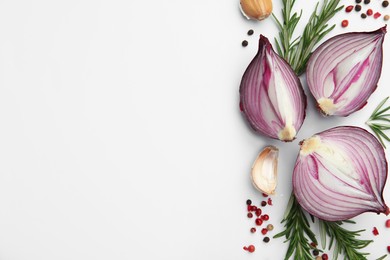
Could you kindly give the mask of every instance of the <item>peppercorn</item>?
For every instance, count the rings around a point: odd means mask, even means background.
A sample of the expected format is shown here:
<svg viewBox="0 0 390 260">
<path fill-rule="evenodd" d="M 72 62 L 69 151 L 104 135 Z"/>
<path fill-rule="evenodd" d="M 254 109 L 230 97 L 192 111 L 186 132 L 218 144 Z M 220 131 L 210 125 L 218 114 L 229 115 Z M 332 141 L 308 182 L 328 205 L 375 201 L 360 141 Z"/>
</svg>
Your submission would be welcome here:
<svg viewBox="0 0 390 260">
<path fill-rule="evenodd" d="M 389 2 L 387 1 L 383 1 L 382 4 L 382 6 L 386 8 L 389 4 Z"/>
<path fill-rule="evenodd" d="M 379 236 L 379 233 L 376 227 L 374 227 L 372 231 L 373 235 L 377 236 L 378 234 Z"/>
<path fill-rule="evenodd" d="M 257 218 L 255 221 L 256 225 L 261 226 L 263 222 L 264 221 L 260 218 Z"/>
<path fill-rule="evenodd" d="M 274 227 L 272 224 L 268 224 L 267 226 L 267 230 L 270 231 L 271 231 L 275 228 Z"/>
<path fill-rule="evenodd" d="M 372 9 L 368 9 L 366 13 L 369 17 L 370 16 L 373 14 L 373 10 Z"/>
<path fill-rule="evenodd" d="M 390 254 L 390 246 L 387 246 L 387 250 Z"/>
<path fill-rule="evenodd" d="M 255 247 L 253 245 L 249 245 L 248 250 L 248 252 L 253 253 L 255 251 Z"/>
<path fill-rule="evenodd" d="M 346 7 L 345 10 L 345 11 L 349 13 L 350 12 L 352 11 L 354 7 L 351 5 L 350 5 Z"/>
<path fill-rule="evenodd" d="M 389 15 L 385 15 L 384 18 L 385 21 L 388 21 L 390 17 Z"/>
<path fill-rule="evenodd" d="M 327 254 L 323 254 L 322 257 L 323 260 L 328 260 L 328 255 Z"/>
<path fill-rule="evenodd" d="M 257 207 L 252 205 L 250 211 L 256 211 L 257 209 Z"/>
<path fill-rule="evenodd" d="M 270 198 L 269 197 L 267 201 L 268 205 L 272 205 L 272 199 Z"/>
<path fill-rule="evenodd" d="M 367 15 L 364 13 L 362 13 L 361 16 L 361 18 L 365 19 L 366 17 L 367 19 Z"/>
<path fill-rule="evenodd" d="M 267 243 L 270 241 L 270 238 L 266 236 L 266 238 L 265 236 L 263 240 L 266 244 Z"/>
<path fill-rule="evenodd" d="M 314 259 L 317 260 L 322 260 L 322 257 L 320 256 L 318 256 Z"/>
<path fill-rule="evenodd" d="M 261 216 L 262 220 L 266 221 L 269 220 L 269 215 L 266 214 Z"/>
<path fill-rule="evenodd" d="M 260 216 L 262 212 L 262 211 L 259 207 L 255 212 L 256 216 Z"/>
<path fill-rule="evenodd" d="M 243 42 L 242 40 L 242 46 L 244 47 L 248 46 L 248 41 L 244 40 Z"/>
<path fill-rule="evenodd" d="M 314 242 L 311 242 L 310 245 L 311 246 L 314 248 L 318 247 L 316 246 L 318 245 Z"/>
<path fill-rule="evenodd" d="M 263 197 L 268 197 L 268 194 L 264 193 L 262 193 Z"/>
<path fill-rule="evenodd" d="M 374 14 L 374 18 L 376 19 L 380 17 L 381 15 L 381 13 L 377 12 Z"/>
<path fill-rule="evenodd" d="M 361 12 L 361 5 L 355 5 L 355 11 L 359 12 L 360 10 Z"/>
<path fill-rule="evenodd" d="M 319 254 L 319 250 L 318 249 L 314 249 L 313 251 L 313 255 L 316 256 L 320 255 Z"/>
<path fill-rule="evenodd" d="M 386 219 L 385 226 L 388 228 L 390 228 L 390 219 L 388 219 L 387 221 Z"/>
<path fill-rule="evenodd" d="M 249 36 L 254 34 L 254 32 L 251 28 L 247 33 Z"/>
<path fill-rule="evenodd" d="M 357 0 L 354 2 L 358 3 L 361 3 L 362 0 Z"/>
<path fill-rule="evenodd" d="M 266 201 L 262 201 L 261 204 L 262 207 L 264 207 L 268 204 L 267 203 Z"/>
<path fill-rule="evenodd" d="M 247 217 L 250 218 L 254 217 L 253 216 L 253 215 L 250 211 L 248 214 L 247 212 Z"/>
<path fill-rule="evenodd" d="M 364 4 L 369 4 L 370 2 L 370 0 L 364 0 Z"/>
<path fill-rule="evenodd" d="M 267 234 L 268 230 L 269 229 L 263 228 L 261 231 L 262 234 L 265 235 Z"/>
<path fill-rule="evenodd" d="M 251 205 L 252 203 L 252 202 L 249 198 L 246 202 L 247 205 Z"/>
<path fill-rule="evenodd" d="M 256 231 L 256 227 L 255 229 L 254 227 L 250 229 L 251 234 L 252 233 L 255 233 Z"/>
<path fill-rule="evenodd" d="M 342 27 L 347 27 L 349 23 L 348 20 L 343 20 L 341 24 Z"/>
</svg>

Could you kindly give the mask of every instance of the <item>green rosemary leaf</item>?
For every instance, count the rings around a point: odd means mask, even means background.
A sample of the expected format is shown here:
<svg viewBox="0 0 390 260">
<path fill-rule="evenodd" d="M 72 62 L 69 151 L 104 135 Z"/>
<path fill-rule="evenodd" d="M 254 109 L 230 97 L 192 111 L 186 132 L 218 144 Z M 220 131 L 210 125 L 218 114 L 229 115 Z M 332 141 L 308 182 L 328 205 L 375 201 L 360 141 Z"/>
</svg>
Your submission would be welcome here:
<svg viewBox="0 0 390 260">
<path fill-rule="evenodd" d="M 387 256 L 388 255 L 384 255 L 382 256 L 375 260 L 382 260 L 386 258 Z"/>
<path fill-rule="evenodd" d="M 307 23 L 301 36 L 293 40 L 292 39 L 294 32 L 302 14 L 302 9 L 299 15 L 295 12 L 291 13 L 296 0 L 283 0 L 283 4 L 282 13 L 283 21 L 278 20 L 276 16 L 273 15 L 280 32 L 279 35 L 279 40 L 276 40 L 277 44 L 282 48 L 277 49 L 278 53 L 291 65 L 295 72 L 299 75 L 303 73 L 306 67 L 306 64 L 310 57 L 312 51 L 317 43 L 323 39 L 330 31 L 334 29 L 334 25 L 329 27 L 328 22 L 333 16 L 344 7 L 339 5 L 340 0 L 324 0 L 322 6 L 321 10 L 319 10 L 319 2 L 318 2 Z"/>
<path fill-rule="evenodd" d="M 311 252 L 311 247 L 308 238 L 312 241 L 317 244 L 317 241 L 315 235 L 310 228 L 310 224 L 304 211 L 300 206 L 296 200 L 293 194 L 292 194 L 289 201 L 285 215 L 284 219 L 282 221 L 284 224 L 285 230 L 275 235 L 274 238 L 285 236 L 286 240 L 284 241 L 289 243 L 288 249 L 285 256 L 286 260 L 292 258 L 301 260 L 312 259 Z"/>
<path fill-rule="evenodd" d="M 383 139 L 387 140 L 385 141 L 390 141 L 390 138 L 382 131 L 389 130 L 390 130 L 390 114 L 386 114 L 384 113 L 390 110 L 390 106 L 384 107 L 389 97 L 384 98 L 374 110 L 369 118 L 365 123 L 369 126 L 376 136 L 381 143 L 384 148 L 386 148 Z"/>
<path fill-rule="evenodd" d="M 369 254 L 362 252 L 358 251 L 369 245 L 374 240 L 362 240 L 358 238 L 362 232 L 366 231 L 364 230 L 350 231 L 342 227 L 342 223 L 338 223 L 326 221 L 319 220 L 323 224 L 326 231 L 328 237 L 329 236 L 331 240 L 331 245 L 335 242 L 334 253 L 335 259 L 337 259 L 337 255 L 342 254 L 348 259 L 366 259 L 365 256 Z M 331 246 L 330 245 L 329 249 L 333 248 Z"/>
<path fill-rule="evenodd" d="M 377 113 L 379 110 L 386 102 L 389 98 L 390 97 L 386 97 L 385 99 L 381 101 L 379 105 L 376 107 L 372 113 L 372 116 L 377 114 Z M 370 118 L 371 120 L 371 117 Z"/>
</svg>

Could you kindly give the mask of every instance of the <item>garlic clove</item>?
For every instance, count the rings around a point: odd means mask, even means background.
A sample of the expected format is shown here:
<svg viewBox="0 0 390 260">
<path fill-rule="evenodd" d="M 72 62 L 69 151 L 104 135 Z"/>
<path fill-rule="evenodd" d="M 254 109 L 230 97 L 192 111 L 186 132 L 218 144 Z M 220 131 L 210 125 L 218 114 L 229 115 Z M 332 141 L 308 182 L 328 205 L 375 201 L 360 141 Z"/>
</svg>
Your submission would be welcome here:
<svg viewBox="0 0 390 260">
<path fill-rule="evenodd" d="M 253 19 L 261 21 L 262 20 L 268 17 L 272 12 L 272 0 L 240 0 L 240 9 L 243 15 L 248 19 Z"/>
<path fill-rule="evenodd" d="M 271 146 L 266 146 L 258 156 L 253 165 L 251 173 L 252 183 L 255 187 L 258 190 L 269 195 L 274 194 L 277 184 L 277 174 L 278 154 L 279 152 L 277 147 Z"/>
</svg>

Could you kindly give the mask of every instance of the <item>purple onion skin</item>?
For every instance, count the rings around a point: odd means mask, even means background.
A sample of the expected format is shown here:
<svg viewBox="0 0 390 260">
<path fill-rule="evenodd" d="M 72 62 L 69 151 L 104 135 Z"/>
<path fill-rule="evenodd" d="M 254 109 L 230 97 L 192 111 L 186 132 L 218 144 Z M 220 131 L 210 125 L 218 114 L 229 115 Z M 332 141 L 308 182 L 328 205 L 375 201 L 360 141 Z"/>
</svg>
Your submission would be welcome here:
<svg viewBox="0 0 390 260">
<path fill-rule="evenodd" d="M 389 214 L 389 209 L 384 202 L 383 193 L 388 173 L 388 166 L 383 147 L 374 136 L 362 128 L 350 126 L 343 126 L 330 129 L 317 134 L 310 138 L 301 142 L 301 149 L 297 159 L 293 174 L 293 191 L 298 202 L 306 211 L 320 219 L 328 221 L 336 221 L 347 220 L 365 212 L 371 212 Z M 350 174 L 341 174 L 343 169 Z M 320 143 L 313 142 L 319 137 Z"/>
<path fill-rule="evenodd" d="M 306 102 L 306 96 L 303 91 L 300 80 L 286 61 L 275 53 L 268 39 L 264 36 L 260 35 L 258 52 L 247 68 L 243 76 L 240 87 L 240 109 L 251 127 L 256 132 L 274 139 L 279 139 L 283 141 L 292 141 L 302 125 L 305 117 Z"/>
<path fill-rule="evenodd" d="M 306 71 L 306 75 L 307 81 L 310 91 L 316 100 L 319 111 L 326 116 L 330 115 L 341 116 L 347 116 L 361 109 L 367 104 L 367 100 L 376 89 L 382 71 L 383 53 L 383 42 L 386 31 L 386 26 L 375 31 L 369 32 L 353 32 L 338 35 L 329 39 L 322 44 L 314 51 L 309 60 Z M 358 57 L 358 54 L 368 55 L 365 59 L 358 62 L 354 61 L 351 57 Z M 373 48 L 372 52 L 364 53 L 369 45 Z M 343 70 L 350 65 L 347 73 Z M 329 86 L 326 87 L 326 81 Z"/>
</svg>

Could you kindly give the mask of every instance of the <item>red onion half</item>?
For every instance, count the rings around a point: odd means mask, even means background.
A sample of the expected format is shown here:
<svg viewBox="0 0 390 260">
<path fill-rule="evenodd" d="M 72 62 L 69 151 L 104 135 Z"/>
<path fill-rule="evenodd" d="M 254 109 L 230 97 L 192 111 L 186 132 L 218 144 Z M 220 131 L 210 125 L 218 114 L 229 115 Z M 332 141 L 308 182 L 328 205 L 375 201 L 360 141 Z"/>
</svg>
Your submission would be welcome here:
<svg viewBox="0 0 390 260">
<path fill-rule="evenodd" d="M 243 114 L 253 129 L 257 132 L 272 138 L 284 141 L 292 141 L 295 137 L 302 124 L 305 117 L 306 97 L 303 91 L 300 81 L 288 63 L 275 53 L 269 41 L 265 36 L 261 35 L 259 42 L 259 48 L 258 52 L 246 70 L 243 76 L 240 87 L 240 108 Z"/>
<path fill-rule="evenodd" d="M 374 136 L 362 128 L 349 126 L 342 126 L 333 128 L 317 134 L 301 142 L 301 149 L 293 173 L 293 187 L 294 193 L 300 205 L 311 214 L 323 220 L 332 221 L 346 220 L 368 211 L 388 214 L 389 210 L 384 201 L 382 194 L 387 177 L 387 163 L 383 147 Z"/>
<path fill-rule="evenodd" d="M 318 47 L 309 59 L 306 72 L 307 82 L 310 90 L 317 102 L 319 108 L 324 115 L 329 115 L 346 116 L 364 107 L 369 97 L 376 88 L 381 74 L 383 54 L 382 46 L 386 30 L 386 26 L 375 31 L 369 32 L 357 32 L 341 34 L 334 37 L 328 40 Z"/>
</svg>

